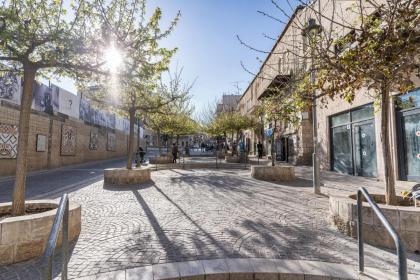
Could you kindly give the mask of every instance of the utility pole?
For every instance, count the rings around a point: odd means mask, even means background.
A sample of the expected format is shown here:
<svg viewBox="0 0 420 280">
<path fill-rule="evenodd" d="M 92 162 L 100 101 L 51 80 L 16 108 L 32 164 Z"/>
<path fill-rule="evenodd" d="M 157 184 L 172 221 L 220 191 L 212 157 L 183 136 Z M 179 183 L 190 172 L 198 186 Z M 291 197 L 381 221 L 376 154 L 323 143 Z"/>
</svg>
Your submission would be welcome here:
<svg viewBox="0 0 420 280">
<path fill-rule="evenodd" d="M 318 134 L 317 130 L 316 95 L 315 89 L 312 94 L 312 115 L 313 137 L 313 153 L 312 157 L 313 171 L 313 189 L 315 194 L 321 194 L 320 183 L 320 168 L 318 154 Z M 303 34 L 306 38 L 309 46 L 311 49 L 311 84 L 314 85 L 315 83 L 314 54 L 313 47 L 314 40 L 314 36 L 317 36 L 321 31 L 321 26 L 316 23 L 315 19 L 310 18 L 306 27 L 304 30 Z"/>
</svg>

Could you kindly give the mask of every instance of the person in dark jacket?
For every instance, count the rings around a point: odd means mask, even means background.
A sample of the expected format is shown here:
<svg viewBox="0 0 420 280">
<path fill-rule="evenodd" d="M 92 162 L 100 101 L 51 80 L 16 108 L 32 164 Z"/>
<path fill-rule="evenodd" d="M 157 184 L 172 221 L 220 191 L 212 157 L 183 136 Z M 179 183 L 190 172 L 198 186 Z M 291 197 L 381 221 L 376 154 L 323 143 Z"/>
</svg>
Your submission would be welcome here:
<svg viewBox="0 0 420 280">
<path fill-rule="evenodd" d="M 257 147 L 258 158 L 262 159 L 260 158 L 262 158 L 263 150 L 263 144 L 262 146 L 261 142 L 258 142 Z"/>
<path fill-rule="evenodd" d="M 173 163 L 176 163 L 178 152 L 178 148 L 174 142 L 173 144 L 172 149 L 171 153 L 172 152 L 173 159 Z"/>
</svg>

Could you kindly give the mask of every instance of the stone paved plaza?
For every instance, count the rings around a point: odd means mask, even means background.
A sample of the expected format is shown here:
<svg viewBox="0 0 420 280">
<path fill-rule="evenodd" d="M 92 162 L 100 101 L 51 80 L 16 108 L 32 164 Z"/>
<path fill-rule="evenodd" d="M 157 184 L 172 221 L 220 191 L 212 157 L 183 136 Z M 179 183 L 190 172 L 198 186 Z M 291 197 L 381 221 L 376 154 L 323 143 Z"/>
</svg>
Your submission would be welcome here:
<svg viewBox="0 0 420 280">
<path fill-rule="evenodd" d="M 70 198 L 82 205 L 82 231 L 74 247 L 69 265 L 69 277 L 74 279 L 94 274 L 159 263 L 201 259 L 226 258 L 245 258 L 249 257 L 303 260 L 314 260 L 338 263 L 357 264 L 357 241 L 338 232 L 332 227 L 328 218 L 328 199 L 326 195 L 317 196 L 312 194 L 311 181 L 301 178 L 292 183 L 278 184 L 254 180 L 250 177 L 249 170 L 188 170 L 177 169 L 152 172 L 153 182 L 136 187 L 116 188 L 104 187 L 102 181 L 89 185 L 70 194 Z M 391 252 L 365 245 L 366 265 L 381 268 L 396 270 L 396 256 Z M 0 267 L 0 279 L 34 279 L 38 268 L 36 260 L 20 264 Z M 420 273 L 420 256 L 409 254 L 408 268 L 410 273 Z M 58 261 L 55 266 L 59 267 Z"/>
</svg>

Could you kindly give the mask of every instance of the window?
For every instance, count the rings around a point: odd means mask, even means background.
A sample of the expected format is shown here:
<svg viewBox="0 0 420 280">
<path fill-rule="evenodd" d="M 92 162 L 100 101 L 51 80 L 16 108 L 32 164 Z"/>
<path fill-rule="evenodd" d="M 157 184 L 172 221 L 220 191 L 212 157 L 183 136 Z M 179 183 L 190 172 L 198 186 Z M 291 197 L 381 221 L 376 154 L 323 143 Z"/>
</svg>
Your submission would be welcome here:
<svg viewBox="0 0 420 280">
<path fill-rule="evenodd" d="M 344 173 L 361 176 L 373 177 L 377 175 L 376 152 L 376 143 L 374 121 L 374 111 L 373 104 L 370 104 L 330 117 L 331 143 L 331 163 L 332 170 Z"/>
</svg>

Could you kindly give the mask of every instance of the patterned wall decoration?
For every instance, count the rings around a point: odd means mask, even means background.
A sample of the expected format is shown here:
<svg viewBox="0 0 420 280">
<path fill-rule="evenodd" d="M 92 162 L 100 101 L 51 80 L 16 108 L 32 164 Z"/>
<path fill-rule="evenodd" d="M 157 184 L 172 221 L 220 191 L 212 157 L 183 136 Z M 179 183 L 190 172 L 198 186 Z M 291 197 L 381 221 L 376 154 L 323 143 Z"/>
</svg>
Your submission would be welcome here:
<svg viewBox="0 0 420 280">
<path fill-rule="evenodd" d="M 37 152 L 45 152 L 46 150 L 46 137 L 45 135 L 37 134 L 36 149 Z"/>
<path fill-rule="evenodd" d="M 18 134 L 18 127 L 15 125 L 4 124 L 0 124 L 0 159 L 15 159 L 17 156 Z"/>
<path fill-rule="evenodd" d="M 107 139 L 107 150 L 110 151 L 116 151 L 116 137 L 115 133 L 112 133 L 108 132 Z"/>
<path fill-rule="evenodd" d="M 76 153 L 76 129 L 77 128 L 62 124 L 62 128 L 61 149 L 61 155 L 64 156 L 74 156 Z"/>
<path fill-rule="evenodd" d="M 98 141 L 99 135 L 98 128 L 92 128 L 90 132 L 90 136 L 89 149 L 92 150 L 97 150 L 98 146 Z"/>
</svg>

